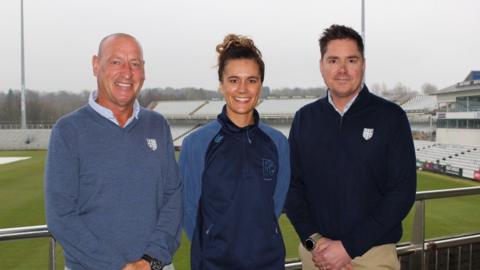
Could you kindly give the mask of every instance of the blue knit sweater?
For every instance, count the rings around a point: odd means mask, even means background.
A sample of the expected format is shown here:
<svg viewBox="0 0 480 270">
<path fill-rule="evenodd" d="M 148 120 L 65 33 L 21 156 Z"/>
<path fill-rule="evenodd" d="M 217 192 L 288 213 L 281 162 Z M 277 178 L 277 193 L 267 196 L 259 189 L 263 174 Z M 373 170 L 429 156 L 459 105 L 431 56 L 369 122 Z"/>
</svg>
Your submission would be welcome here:
<svg viewBox="0 0 480 270">
<path fill-rule="evenodd" d="M 124 128 L 119 127 L 93 110 L 90 106 L 86 106 L 59 120 L 52 131 L 49 147 L 45 181 L 47 223 L 50 231 L 63 247 L 67 266 L 73 270 L 86 269 L 120 269 L 127 263 L 140 259 L 143 254 L 149 254 L 168 264 L 172 259 L 172 255 L 179 245 L 182 217 L 182 189 L 178 174 L 169 127 L 164 118 L 159 114 L 142 108 L 137 119 Z"/>
</svg>

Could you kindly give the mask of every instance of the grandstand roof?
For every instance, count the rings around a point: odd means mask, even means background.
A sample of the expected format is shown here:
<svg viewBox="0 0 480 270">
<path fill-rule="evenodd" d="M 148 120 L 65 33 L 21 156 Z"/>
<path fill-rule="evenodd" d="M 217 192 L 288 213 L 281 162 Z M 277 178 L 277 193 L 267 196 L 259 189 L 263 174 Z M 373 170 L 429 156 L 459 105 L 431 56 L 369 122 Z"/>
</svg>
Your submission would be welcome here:
<svg viewBox="0 0 480 270">
<path fill-rule="evenodd" d="M 191 101 L 180 100 L 178 101 L 160 101 L 154 106 L 153 110 L 160 113 L 168 118 L 172 116 L 179 117 L 215 116 L 220 113 L 225 103 L 225 100 Z M 292 117 L 298 109 L 309 103 L 314 102 L 317 98 L 280 98 L 276 99 L 262 99 L 257 106 L 257 109 L 262 116 L 285 116 Z"/>
<path fill-rule="evenodd" d="M 471 71 L 467 76 L 464 81 L 456 83 L 456 84 L 450 86 L 439 90 L 435 93 L 433 94 L 438 95 L 455 92 L 460 92 L 471 91 L 480 90 L 480 71 Z"/>
<path fill-rule="evenodd" d="M 401 106 L 406 112 L 427 111 L 432 111 L 436 109 L 437 107 L 437 97 L 435 96 L 423 95 L 418 95 L 410 99 L 402 105 Z"/>
<path fill-rule="evenodd" d="M 480 71 L 471 71 L 467 76 L 465 80 L 464 81 L 480 80 Z"/>
<path fill-rule="evenodd" d="M 175 146 L 180 146 L 185 136 L 203 124 L 208 120 L 214 119 L 221 111 L 225 103 L 225 100 L 215 100 L 191 101 L 180 100 L 176 101 L 160 101 L 154 106 L 153 110 L 159 112 L 169 120 L 173 141 Z M 273 99 L 264 99 L 259 102 L 257 108 L 262 118 L 266 119 L 270 118 L 277 119 L 292 119 L 296 111 L 308 103 L 314 102 L 317 98 L 275 98 Z M 285 122 L 282 121 L 274 123 L 269 123 L 269 125 L 275 128 L 288 137 L 290 129 L 290 122 Z"/>
</svg>

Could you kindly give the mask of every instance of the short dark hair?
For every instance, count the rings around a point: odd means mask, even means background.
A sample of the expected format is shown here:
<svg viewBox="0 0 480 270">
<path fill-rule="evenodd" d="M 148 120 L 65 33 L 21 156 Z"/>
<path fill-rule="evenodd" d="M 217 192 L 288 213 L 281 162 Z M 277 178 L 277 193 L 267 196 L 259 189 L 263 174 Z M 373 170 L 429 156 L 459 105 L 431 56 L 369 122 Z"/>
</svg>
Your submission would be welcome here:
<svg viewBox="0 0 480 270">
<path fill-rule="evenodd" d="M 358 48 L 361 54 L 362 58 L 364 58 L 364 45 L 362 37 L 353 29 L 349 27 L 342 25 L 333 24 L 328 28 L 325 29 L 322 35 L 319 40 L 320 49 L 322 59 L 326 52 L 329 41 L 340 39 L 350 39 L 356 42 Z"/>
<path fill-rule="evenodd" d="M 257 63 L 260 73 L 260 77 L 262 84 L 264 80 L 265 67 L 260 50 L 256 47 L 252 39 L 244 36 L 233 34 L 228 34 L 224 39 L 224 41 L 216 46 L 216 50 L 218 54 L 218 78 L 221 83 L 224 70 L 226 65 L 229 60 L 238 59 L 249 59 L 253 60 Z"/>
</svg>

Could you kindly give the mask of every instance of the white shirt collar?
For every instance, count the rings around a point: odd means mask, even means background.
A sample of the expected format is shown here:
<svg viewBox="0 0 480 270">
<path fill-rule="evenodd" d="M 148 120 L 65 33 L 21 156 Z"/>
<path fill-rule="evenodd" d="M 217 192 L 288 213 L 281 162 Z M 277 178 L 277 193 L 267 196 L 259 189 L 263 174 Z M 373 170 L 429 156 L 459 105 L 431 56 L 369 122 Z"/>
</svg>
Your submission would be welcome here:
<svg viewBox="0 0 480 270">
<path fill-rule="evenodd" d="M 337 112 L 343 117 L 344 115 L 350 108 L 358 96 L 358 95 L 363 88 L 363 83 L 355 96 L 345 105 L 343 112 L 340 111 L 335 105 L 332 98 L 331 94 L 330 89 L 327 89 L 328 102 L 332 105 Z"/>
<path fill-rule="evenodd" d="M 109 109 L 97 103 L 96 100 L 98 96 L 98 92 L 99 91 L 95 90 L 90 93 L 88 102 L 89 106 L 102 116 L 119 126 L 119 124 L 112 111 Z M 134 118 L 137 119 L 140 111 L 140 106 L 138 100 L 135 100 L 134 104 L 133 105 L 133 113 L 131 117 L 126 122 L 124 127 L 128 126 L 133 120 Z"/>
</svg>

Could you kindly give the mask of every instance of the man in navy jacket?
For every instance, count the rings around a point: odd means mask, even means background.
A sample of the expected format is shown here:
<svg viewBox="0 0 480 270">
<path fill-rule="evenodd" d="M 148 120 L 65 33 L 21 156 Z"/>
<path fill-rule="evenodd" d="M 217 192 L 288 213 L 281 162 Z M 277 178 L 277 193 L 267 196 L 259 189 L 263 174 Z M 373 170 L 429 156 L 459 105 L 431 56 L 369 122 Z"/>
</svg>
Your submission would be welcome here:
<svg viewBox="0 0 480 270">
<path fill-rule="evenodd" d="M 303 107 L 296 113 L 290 132 L 291 163 L 292 177 L 286 204 L 286 211 L 303 244 L 299 249 L 304 269 L 400 269 L 395 247 L 402 234 L 401 222 L 410 210 L 415 198 L 416 184 L 415 153 L 409 123 L 405 113 L 398 105 L 371 94 L 363 81 L 365 66 L 363 41 L 356 31 L 346 26 L 333 25 L 325 30 L 319 41 L 321 51 L 320 70 L 328 89 L 327 96 Z"/>
</svg>

